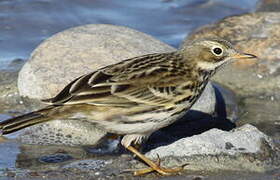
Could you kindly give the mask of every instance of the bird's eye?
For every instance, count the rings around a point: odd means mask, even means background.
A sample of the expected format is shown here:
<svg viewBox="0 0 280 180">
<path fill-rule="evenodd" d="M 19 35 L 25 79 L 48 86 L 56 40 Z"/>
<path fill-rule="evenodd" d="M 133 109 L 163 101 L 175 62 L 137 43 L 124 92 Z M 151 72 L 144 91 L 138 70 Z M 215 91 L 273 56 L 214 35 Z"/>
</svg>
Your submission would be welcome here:
<svg viewBox="0 0 280 180">
<path fill-rule="evenodd" d="M 214 54 L 219 56 L 220 55 L 224 52 L 223 51 L 220 47 L 214 47 L 216 48 L 212 48 L 214 49 L 212 50 Z"/>
</svg>

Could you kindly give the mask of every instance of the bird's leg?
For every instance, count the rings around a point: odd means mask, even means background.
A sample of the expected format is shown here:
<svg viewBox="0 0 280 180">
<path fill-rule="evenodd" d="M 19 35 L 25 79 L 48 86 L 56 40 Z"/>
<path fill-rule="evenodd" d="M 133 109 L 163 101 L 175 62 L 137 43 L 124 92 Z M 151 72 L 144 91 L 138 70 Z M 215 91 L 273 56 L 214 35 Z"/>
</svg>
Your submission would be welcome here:
<svg viewBox="0 0 280 180">
<path fill-rule="evenodd" d="M 164 175 L 170 175 L 176 173 L 177 173 L 183 170 L 184 166 L 176 168 L 170 169 L 161 167 L 160 164 L 160 163 L 159 159 L 157 163 L 156 163 L 149 159 L 132 146 L 131 145 L 127 147 L 126 148 L 137 156 L 142 160 L 148 165 L 150 166 L 150 168 L 144 169 L 137 171 L 134 172 L 134 175 L 142 175 L 153 171 L 157 171 L 159 174 Z"/>
<path fill-rule="evenodd" d="M 134 175 L 137 176 L 138 176 L 150 173 L 151 172 L 156 171 L 151 167 L 147 167 L 149 168 L 140 169 L 134 172 Z M 157 161 L 155 162 L 159 167 L 160 165 L 160 158 L 158 154 L 157 155 Z"/>
</svg>

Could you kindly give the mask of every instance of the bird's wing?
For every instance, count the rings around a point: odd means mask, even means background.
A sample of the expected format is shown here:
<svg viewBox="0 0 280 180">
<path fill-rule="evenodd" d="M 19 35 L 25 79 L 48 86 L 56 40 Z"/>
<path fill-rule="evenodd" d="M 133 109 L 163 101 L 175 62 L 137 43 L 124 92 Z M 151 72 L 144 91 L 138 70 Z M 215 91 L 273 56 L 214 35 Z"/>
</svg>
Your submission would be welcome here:
<svg viewBox="0 0 280 180">
<path fill-rule="evenodd" d="M 176 87 L 180 82 L 181 78 L 185 72 L 183 71 L 181 64 L 174 60 L 178 58 L 175 53 L 167 53 L 165 54 L 152 54 L 134 58 L 123 61 L 117 64 L 111 65 L 86 75 L 80 77 L 76 79 L 69 84 L 55 97 L 46 101 L 51 104 L 80 104 L 82 103 L 99 105 L 122 106 L 128 106 L 142 104 L 146 104 L 156 106 L 164 106 L 174 101 L 174 96 L 177 92 Z"/>
</svg>

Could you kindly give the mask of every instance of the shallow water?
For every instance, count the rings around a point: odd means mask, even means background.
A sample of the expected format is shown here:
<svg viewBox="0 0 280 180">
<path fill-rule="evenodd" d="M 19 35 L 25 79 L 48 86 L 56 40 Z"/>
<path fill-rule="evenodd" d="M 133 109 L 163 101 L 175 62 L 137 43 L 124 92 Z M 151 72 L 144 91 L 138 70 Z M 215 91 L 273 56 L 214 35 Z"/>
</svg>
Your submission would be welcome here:
<svg viewBox="0 0 280 180">
<path fill-rule="evenodd" d="M 87 0 L 72 1 L 68 0 L 7 0 L 0 0 L 0 68 L 6 68 L 10 61 L 16 58 L 26 59 L 37 45 L 45 39 L 56 33 L 71 27 L 94 23 L 111 24 L 127 26 L 149 34 L 169 44 L 177 47 L 182 39 L 192 30 L 199 26 L 210 23 L 229 15 L 244 13 L 253 10 L 257 0 L 238 0 L 234 1 L 220 0 L 146 0 L 139 1 L 135 0 L 97 0 L 93 1 Z"/>
</svg>

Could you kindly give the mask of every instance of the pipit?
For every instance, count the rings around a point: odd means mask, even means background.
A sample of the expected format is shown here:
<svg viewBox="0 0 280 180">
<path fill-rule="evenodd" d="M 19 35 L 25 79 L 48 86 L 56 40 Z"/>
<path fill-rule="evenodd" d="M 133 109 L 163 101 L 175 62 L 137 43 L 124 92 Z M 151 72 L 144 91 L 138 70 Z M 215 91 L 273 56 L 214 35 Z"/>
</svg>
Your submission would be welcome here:
<svg viewBox="0 0 280 180">
<path fill-rule="evenodd" d="M 121 143 L 124 147 L 134 153 L 147 164 L 149 168 L 133 172 L 137 175 L 155 171 L 163 175 L 167 175 L 181 171 L 183 167 L 171 169 L 164 168 L 160 166 L 159 162 L 153 162 L 138 151 L 133 145 L 140 144 L 157 130 L 173 123 L 186 113 L 201 95 L 210 78 L 219 68 L 235 59 L 239 59 L 256 58 L 256 56 L 238 52 L 229 42 L 219 39 L 202 39 L 197 40 L 174 52 L 149 54 L 125 60 L 119 63 L 107 66 L 90 73 L 77 78 L 65 87 L 58 95 L 51 99 L 43 100 L 48 106 L 39 110 L 1 122 L 0 127 L 2 134 L 8 134 L 26 127 L 40 123 L 56 119 L 68 119 L 85 120 L 92 123 L 108 132 L 123 135 Z"/>
</svg>

